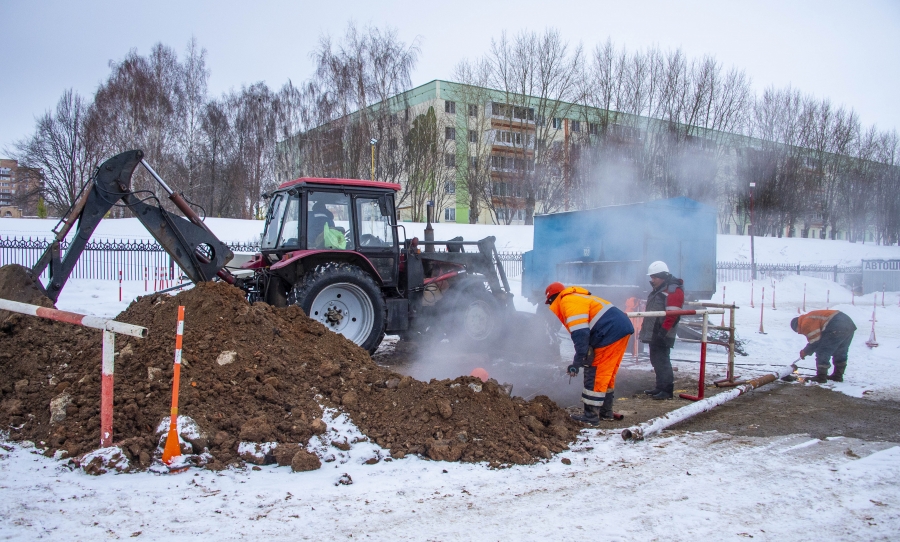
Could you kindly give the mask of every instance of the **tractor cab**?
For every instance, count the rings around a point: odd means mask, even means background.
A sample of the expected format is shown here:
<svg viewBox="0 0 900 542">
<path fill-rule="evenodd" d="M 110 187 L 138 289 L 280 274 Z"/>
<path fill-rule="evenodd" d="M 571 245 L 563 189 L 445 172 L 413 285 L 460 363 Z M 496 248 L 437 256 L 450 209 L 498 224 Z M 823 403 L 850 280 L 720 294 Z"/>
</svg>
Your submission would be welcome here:
<svg viewBox="0 0 900 542">
<path fill-rule="evenodd" d="M 314 254 L 328 254 L 328 258 L 351 261 L 359 256 L 365 258 L 380 278 L 383 286 L 396 286 L 398 277 L 399 247 L 396 230 L 396 213 L 394 205 L 394 193 L 401 188 L 398 184 L 348 179 L 301 178 L 281 184 L 270 196 L 265 228 L 261 240 L 261 253 L 271 264 L 286 257 L 308 257 Z"/>
</svg>

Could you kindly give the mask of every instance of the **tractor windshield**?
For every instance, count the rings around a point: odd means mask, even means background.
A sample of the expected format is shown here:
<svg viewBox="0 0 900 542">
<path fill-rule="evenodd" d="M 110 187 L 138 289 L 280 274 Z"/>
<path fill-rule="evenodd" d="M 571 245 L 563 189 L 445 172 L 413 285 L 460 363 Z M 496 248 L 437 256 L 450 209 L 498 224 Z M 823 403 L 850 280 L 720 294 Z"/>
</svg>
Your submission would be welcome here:
<svg viewBox="0 0 900 542">
<path fill-rule="evenodd" d="M 298 195 L 278 194 L 270 205 L 265 232 L 263 236 L 262 249 L 269 249 L 287 247 L 296 247 L 299 243 L 299 221 L 300 201 Z"/>
<path fill-rule="evenodd" d="M 307 249 L 322 249 L 355 250 L 351 233 L 352 229 L 352 217 L 350 203 L 350 196 L 346 194 L 330 192 L 309 192 L 307 207 Z"/>
</svg>

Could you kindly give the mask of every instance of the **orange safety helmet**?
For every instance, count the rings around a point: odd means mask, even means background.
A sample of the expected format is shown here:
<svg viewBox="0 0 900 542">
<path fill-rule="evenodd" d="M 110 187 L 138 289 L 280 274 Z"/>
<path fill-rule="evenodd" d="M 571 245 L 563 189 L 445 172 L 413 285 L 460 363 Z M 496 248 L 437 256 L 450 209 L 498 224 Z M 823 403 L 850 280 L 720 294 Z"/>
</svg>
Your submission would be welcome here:
<svg viewBox="0 0 900 542">
<path fill-rule="evenodd" d="M 551 297 L 555 296 L 565 289 L 565 287 L 562 283 L 558 282 L 554 282 L 546 287 L 545 293 L 546 299 L 545 304 L 551 304 Z"/>
</svg>

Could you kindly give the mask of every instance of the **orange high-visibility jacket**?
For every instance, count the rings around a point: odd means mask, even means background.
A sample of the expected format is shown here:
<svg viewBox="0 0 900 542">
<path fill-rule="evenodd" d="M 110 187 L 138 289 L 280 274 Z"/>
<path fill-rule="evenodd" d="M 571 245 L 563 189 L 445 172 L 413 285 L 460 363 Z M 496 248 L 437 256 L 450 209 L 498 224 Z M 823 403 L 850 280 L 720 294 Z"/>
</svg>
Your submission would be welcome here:
<svg viewBox="0 0 900 542">
<path fill-rule="evenodd" d="M 570 333 L 576 350 L 576 359 L 587 356 L 589 348 L 599 348 L 613 343 L 626 336 L 634 333 L 634 328 L 627 315 L 607 300 L 591 295 L 589 291 L 576 285 L 562 290 L 549 308 L 560 320 Z"/>
<path fill-rule="evenodd" d="M 835 310 L 815 310 L 798 317 L 798 327 L 797 332 L 807 337 L 808 343 L 812 344 L 819 340 L 822 332 L 829 323 L 839 311 Z"/>
</svg>

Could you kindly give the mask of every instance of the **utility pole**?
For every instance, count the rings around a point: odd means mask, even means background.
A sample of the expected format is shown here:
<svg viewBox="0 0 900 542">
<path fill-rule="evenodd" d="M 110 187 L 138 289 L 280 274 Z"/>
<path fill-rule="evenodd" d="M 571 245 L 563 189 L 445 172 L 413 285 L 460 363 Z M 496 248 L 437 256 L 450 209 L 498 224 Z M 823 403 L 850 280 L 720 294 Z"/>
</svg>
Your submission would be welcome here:
<svg viewBox="0 0 900 542">
<path fill-rule="evenodd" d="M 374 181 L 375 179 L 375 146 L 378 142 L 378 140 L 374 138 L 370 139 L 371 151 L 371 180 Z"/>
<path fill-rule="evenodd" d="M 751 247 L 751 279 L 756 281 L 757 273 L 755 260 L 754 241 L 754 234 L 755 226 L 753 208 L 753 189 L 757 184 L 754 182 L 750 182 L 750 223 L 749 227 Z"/>
</svg>

